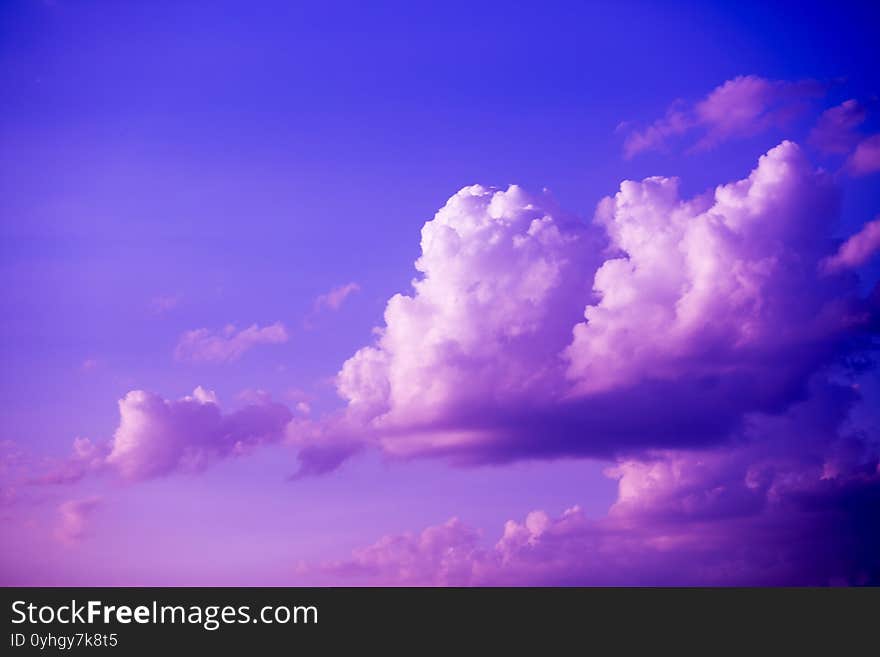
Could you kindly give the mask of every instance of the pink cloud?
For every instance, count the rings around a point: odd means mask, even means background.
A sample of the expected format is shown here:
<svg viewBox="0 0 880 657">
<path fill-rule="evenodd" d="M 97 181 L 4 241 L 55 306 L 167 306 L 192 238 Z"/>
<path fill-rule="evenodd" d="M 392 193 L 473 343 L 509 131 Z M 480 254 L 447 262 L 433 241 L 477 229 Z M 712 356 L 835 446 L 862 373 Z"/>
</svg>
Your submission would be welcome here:
<svg viewBox="0 0 880 657">
<path fill-rule="evenodd" d="M 180 337 L 175 352 L 175 358 L 180 361 L 203 363 L 213 362 L 220 363 L 236 360 L 258 344 L 276 344 L 285 343 L 289 337 L 283 324 L 277 322 L 261 328 L 256 324 L 238 331 L 234 325 L 227 325 L 220 333 L 214 333 L 204 328 L 187 331 Z"/>
<path fill-rule="evenodd" d="M 313 328 L 318 317 L 322 312 L 329 311 L 333 312 L 338 311 L 350 296 L 360 291 L 360 285 L 355 282 L 351 282 L 337 287 L 324 294 L 319 295 L 314 301 L 311 309 L 304 321 L 304 327 L 308 330 Z"/>
<path fill-rule="evenodd" d="M 642 130 L 632 130 L 625 139 L 624 150 L 626 157 L 631 157 L 641 152 L 665 147 L 670 139 L 696 130 L 701 134 L 696 145 L 698 149 L 709 148 L 729 139 L 753 136 L 774 127 L 784 127 L 804 110 L 809 100 L 824 95 L 824 87 L 813 81 L 792 82 L 767 79 L 752 75 L 735 77 L 717 87 L 703 99 L 692 106 L 677 100 L 663 117 Z"/>
<path fill-rule="evenodd" d="M 153 313 L 158 314 L 165 314 L 176 308 L 180 303 L 182 297 L 179 295 L 172 295 L 159 295 L 151 299 L 150 303 L 150 307 Z"/>
<path fill-rule="evenodd" d="M 80 541 L 87 535 L 89 521 L 101 503 L 100 498 L 91 497 L 83 499 L 68 500 L 60 504 L 58 508 L 59 520 L 55 532 L 55 537 L 64 544 L 74 544 Z"/>
<path fill-rule="evenodd" d="M 864 508 L 857 515 L 838 508 L 819 525 L 804 524 L 805 516 L 822 516 L 804 509 L 784 510 L 785 499 L 755 517 L 705 520 L 682 523 L 658 522 L 635 525 L 619 514 L 598 520 L 589 520 L 577 506 L 554 518 L 542 510 L 531 511 L 523 521 L 508 520 L 495 546 L 483 547 L 475 540 L 480 532 L 453 519 L 415 534 L 388 535 L 370 546 L 356 550 L 350 559 L 310 566 L 306 571 L 333 585 L 412 586 L 748 586 L 870 584 L 880 581 L 877 558 L 864 552 L 862 559 L 853 559 L 847 547 L 854 536 L 833 536 L 837 522 L 876 521 Z M 863 548 L 878 549 L 880 542 L 870 526 L 862 526 L 857 534 Z M 871 495 L 876 495 L 877 485 L 874 481 Z M 838 492 L 846 494 L 842 486 L 837 485 Z M 822 548 L 815 554 L 810 546 Z"/>
<path fill-rule="evenodd" d="M 334 288 L 328 292 L 317 297 L 314 303 L 315 312 L 323 309 L 338 310 L 349 296 L 360 290 L 360 285 L 354 281 Z"/>
<path fill-rule="evenodd" d="M 565 351 L 569 364 L 568 374 L 580 392 L 603 391 L 649 378 L 659 380 L 741 371 L 757 373 L 766 369 L 766 353 L 810 342 L 818 335 L 828 340 L 848 326 L 847 316 L 831 314 L 837 291 L 830 285 L 791 304 L 790 291 L 817 278 L 814 269 L 801 263 L 816 263 L 831 247 L 827 218 L 837 214 L 837 193 L 829 176 L 815 172 L 798 147 L 790 142 L 784 142 L 760 158 L 758 165 L 746 179 L 717 187 L 713 195 L 682 201 L 676 179 L 653 177 L 640 183 L 625 181 L 617 194 L 600 202 L 595 220 L 606 229 L 615 256 L 606 260 L 596 272 L 593 286 L 600 300 L 586 307 L 585 321 L 574 327 L 574 338 Z"/>
<path fill-rule="evenodd" d="M 106 464 L 115 469 L 125 478 L 133 480 L 152 478 L 178 471 L 196 473 L 218 460 L 246 453 L 258 445 L 280 441 L 292 416 L 286 406 L 268 401 L 252 404 L 228 414 L 222 413 L 215 395 L 198 387 L 192 395 L 172 402 L 154 394 L 139 390 L 129 392 L 119 403 L 120 423 L 109 446 Z"/>
<path fill-rule="evenodd" d="M 699 142 L 699 146 L 708 147 L 734 137 L 752 136 L 773 127 L 783 127 L 804 110 L 806 101 L 824 95 L 825 87 L 814 81 L 793 82 L 770 80 L 751 75 L 737 77 L 722 84 L 696 105 L 695 110 L 698 124 L 706 128 L 706 133 Z"/>
<path fill-rule="evenodd" d="M 351 560 L 324 564 L 321 569 L 340 577 L 344 581 L 355 581 L 359 579 L 376 580 L 389 584 L 408 585 L 434 585 L 447 586 L 466 585 L 472 582 L 475 570 L 485 557 L 478 545 L 479 533 L 453 517 L 444 524 L 427 528 L 417 534 L 408 534 L 385 536 L 374 544 L 355 551 Z"/>
<path fill-rule="evenodd" d="M 848 159 L 847 164 L 847 168 L 852 174 L 857 176 L 866 175 L 880 171 L 880 133 L 867 138 L 861 141 Z"/>
<path fill-rule="evenodd" d="M 54 485 L 64 485 L 76 483 L 88 475 L 99 472 L 104 468 L 108 451 L 108 445 L 95 443 L 87 438 L 79 437 L 74 439 L 72 452 L 70 456 L 59 462 L 51 463 L 39 474 L 30 478 L 29 482 L 33 484 Z"/>
<path fill-rule="evenodd" d="M 853 149 L 860 139 L 857 129 L 864 121 L 867 115 L 866 108 L 855 99 L 850 99 L 839 105 L 827 110 L 822 114 L 810 133 L 809 140 L 814 146 L 827 153 L 834 153 L 838 154 L 847 153 Z"/>
<path fill-rule="evenodd" d="M 748 413 L 779 413 L 803 396 L 810 377 L 846 352 L 866 332 L 877 309 L 859 297 L 854 280 L 820 275 L 819 263 L 834 252 L 833 228 L 838 212 L 838 192 L 830 175 L 814 169 L 796 144 L 784 142 L 764 155 L 749 176 L 692 199 L 681 199 L 676 179 L 657 177 L 623 183 L 618 193 L 600 203 L 592 229 L 568 217 L 546 196 L 533 196 L 514 186 L 505 191 L 477 186 L 462 189 L 422 229 L 422 250 L 412 294 L 391 297 L 376 342 L 357 351 L 338 372 L 337 389 L 348 403 L 345 421 L 328 428 L 309 453 L 314 458 L 326 447 L 328 459 L 316 458 L 324 472 L 351 443 L 373 444 L 396 456 L 444 456 L 460 463 L 500 462 L 514 459 L 586 456 L 607 458 L 661 448 L 683 448 L 722 443 L 741 429 Z"/>
<path fill-rule="evenodd" d="M 87 438 L 75 438 L 71 455 L 64 459 L 39 462 L 30 461 L 18 468 L 17 485 L 59 486 L 76 484 L 87 477 L 105 473 L 116 474 L 130 481 L 145 480 L 178 472 L 196 473 L 223 459 L 246 455 L 259 446 L 283 441 L 293 415 L 286 405 L 273 402 L 268 394 L 263 392 L 245 395 L 240 400 L 247 405 L 235 411 L 224 413 L 215 394 L 198 386 L 192 394 L 177 400 L 167 400 L 156 394 L 141 390 L 130 391 L 119 402 L 119 424 L 110 441 L 95 442 Z M 0 483 L 12 479 L 0 467 Z"/>
<path fill-rule="evenodd" d="M 348 400 L 353 412 L 380 417 L 383 424 L 440 419 L 451 409 L 476 399 L 531 397 L 552 392 L 562 364 L 555 361 L 559 343 L 566 341 L 589 293 L 589 279 L 598 257 L 591 255 L 587 229 L 560 211 L 548 196 L 534 197 L 514 185 L 505 191 L 475 186 L 462 189 L 422 228 L 422 253 L 415 265 L 423 277 L 414 282 L 414 296 L 395 295 L 388 302 L 378 344 L 360 350 L 344 364 L 338 378 L 338 390 Z"/>
<path fill-rule="evenodd" d="M 19 499 L 21 483 L 28 477 L 28 470 L 24 453 L 14 441 L 8 440 L 0 440 L 0 509 L 14 504 Z"/>
<path fill-rule="evenodd" d="M 627 135 L 624 144 L 624 153 L 627 158 L 632 157 L 643 151 L 662 149 L 670 139 L 685 134 L 694 127 L 694 120 L 683 101 L 678 101 L 669 108 L 664 116 L 642 130 L 634 130 Z"/>
<path fill-rule="evenodd" d="M 880 249 L 880 216 L 864 225 L 860 231 L 849 238 L 843 243 L 835 254 L 822 262 L 825 270 L 831 272 L 857 268 L 867 263 Z"/>
</svg>

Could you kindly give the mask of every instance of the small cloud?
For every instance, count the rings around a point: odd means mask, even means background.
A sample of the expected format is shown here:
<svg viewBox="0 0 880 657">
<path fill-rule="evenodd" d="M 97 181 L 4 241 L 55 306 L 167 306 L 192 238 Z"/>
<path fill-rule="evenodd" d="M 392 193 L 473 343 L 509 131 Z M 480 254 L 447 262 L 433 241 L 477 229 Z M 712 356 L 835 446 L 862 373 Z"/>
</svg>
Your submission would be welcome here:
<svg viewBox="0 0 880 657">
<path fill-rule="evenodd" d="M 662 117 L 641 130 L 635 129 L 630 131 L 624 142 L 624 156 L 629 158 L 645 151 L 663 149 L 671 139 L 696 131 L 703 133 L 693 148 L 697 150 L 709 149 L 727 140 L 753 136 L 771 128 L 786 126 L 804 110 L 811 99 L 825 95 L 824 85 L 812 80 L 797 81 L 771 80 L 752 75 L 735 77 L 717 87 L 702 100 L 691 105 L 680 99 L 675 101 Z"/>
<path fill-rule="evenodd" d="M 312 395 L 311 395 L 300 388 L 294 387 L 289 387 L 284 393 L 284 398 L 290 402 L 307 401 L 312 400 Z"/>
<path fill-rule="evenodd" d="M 360 285 L 355 282 L 351 282 L 335 288 L 325 294 L 320 295 L 315 302 L 315 308 L 319 310 L 322 309 L 338 310 L 350 295 L 360 290 Z"/>
<path fill-rule="evenodd" d="M 209 404 L 218 405 L 219 401 L 218 397 L 214 391 L 206 389 L 199 385 L 194 390 L 192 395 L 183 396 L 183 401 L 193 401 L 202 404 Z"/>
<path fill-rule="evenodd" d="M 98 360 L 90 358 L 83 361 L 80 367 L 83 372 L 88 372 L 92 371 L 96 369 L 98 365 Z"/>
<path fill-rule="evenodd" d="M 281 441 L 292 415 L 286 406 L 265 400 L 230 413 L 222 413 L 215 394 L 197 387 L 193 394 L 178 400 L 169 400 L 143 390 L 130 391 L 119 403 L 120 421 L 113 437 L 105 463 L 127 480 L 145 480 L 177 472 L 200 472 L 215 462 L 248 453 L 260 445 Z"/>
<path fill-rule="evenodd" d="M 625 139 L 624 146 L 624 154 L 626 158 L 630 158 L 644 151 L 662 149 L 670 138 L 684 134 L 694 126 L 694 120 L 688 114 L 683 101 L 677 100 L 667 111 L 663 117 L 655 121 L 643 130 L 632 130 Z M 630 127 L 630 123 L 626 122 L 619 124 L 615 132 L 620 132 L 624 130 L 623 126 Z"/>
<path fill-rule="evenodd" d="M 204 328 L 187 331 L 180 337 L 175 352 L 175 359 L 179 361 L 202 363 L 212 362 L 217 363 L 228 362 L 236 360 L 253 347 L 259 344 L 278 344 L 287 342 L 288 335 L 283 323 L 278 322 L 261 328 L 256 324 L 240 331 L 233 325 L 228 325 L 221 331 L 216 333 Z"/>
<path fill-rule="evenodd" d="M 104 443 L 96 443 L 86 437 L 78 437 L 74 439 L 72 452 L 64 461 L 48 463 L 45 472 L 29 479 L 29 483 L 39 485 L 67 485 L 77 483 L 90 474 L 99 472 L 103 467 L 108 451 L 108 445 Z"/>
<path fill-rule="evenodd" d="M 91 497 L 86 499 L 68 500 L 59 505 L 58 509 L 59 519 L 55 532 L 55 537 L 61 542 L 67 544 L 75 544 L 87 535 L 89 522 L 90 519 L 100 504 L 100 497 Z"/>
<path fill-rule="evenodd" d="M 161 315 L 169 312 L 178 306 L 182 298 L 180 295 L 159 295 L 150 300 L 150 309 L 154 314 Z"/>
</svg>

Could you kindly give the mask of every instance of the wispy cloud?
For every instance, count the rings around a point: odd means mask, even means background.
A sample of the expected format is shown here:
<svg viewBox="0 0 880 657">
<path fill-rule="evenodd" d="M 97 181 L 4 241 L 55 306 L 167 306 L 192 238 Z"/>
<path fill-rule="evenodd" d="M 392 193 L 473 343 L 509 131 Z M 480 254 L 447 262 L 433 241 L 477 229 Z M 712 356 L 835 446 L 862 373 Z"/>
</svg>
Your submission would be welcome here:
<svg viewBox="0 0 880 657">
<path fill-rule="evenodd" d="M 349 297 L 362 289 L 359 284 L 355 282 L 350 282 L 334 288 L 327 292 L 318 296 L 313 302 L 311 310 L 303 322 L 306 329 L 312 329 L 317 318 L 322 312 L 328 311 L 333 312 L 338 311 Z"/>
<path fill-rule="evenodd" d="M 785 126 L 805 109 L 809 100 L 824 95 L 825 89 L 822 84 L 811 80 L 794 82 L 779 80 L 770 80 L 757 76 L 749 75 L 734 78 L 717 87 L 702 100 L 692 105 L 680 99 L 673 103 L 663 116 L 644 128 L 631 130 L 624 141 L 624 153 L 627 159 L 645 151 L 665 148 L 671 140 L 689 133 L 697 134 L 697 142 L 691 147 L 698 150 L 707 149 L 733 138 L 753 136 L 773 127 Z"/>
<path fill-rule="evenodd" d="M 139 390 L 129 392 L 119 403 L 120 423 L 114 435 L 106 462 L 126 479 L 138 480 L 161 476 L 175 471 L 198 472 L 217 460 L 246 453 L 258 445 L 282 440 L 285 428 L 292 416 L 286 406 L 263 399 L 231 413 L 223 413 L 213 392 L 198 387 L 191 395 L 179 400 L 167 400 L 155 394 Z"/>
<path fill-rule="evenodd" d="M 245 353 L 259 344 L 278 344 L 287 342 L 288 334 L 282 322 L 277 322 L 261 328 L 256 324 L 241 330 L 230 324 L 217 333 L 205 328 L 196 329 L 185 332 L 180 338 L 175 350 L 175 360 L 199 363 L 221 363 L 237 360 Z"/>
<path fill-rule="evenodd" d="M 87 535 L 91 518 L 102 501 L 97 496 L 81 499 L 67 500 L 59 505 L 58 512 L 59 517 L 54 536 L 64 544 L 75 544 Z"/>
</svg>

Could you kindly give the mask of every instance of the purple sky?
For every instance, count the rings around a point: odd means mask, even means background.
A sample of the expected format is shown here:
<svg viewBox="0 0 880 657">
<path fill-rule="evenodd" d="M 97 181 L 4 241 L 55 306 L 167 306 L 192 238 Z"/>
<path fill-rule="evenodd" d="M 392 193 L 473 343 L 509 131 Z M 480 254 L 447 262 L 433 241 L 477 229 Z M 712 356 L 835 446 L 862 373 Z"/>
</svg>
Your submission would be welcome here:
<svg viewBox="0 0 880 657">
<path fill-rule="evenodd" d="M 429 10 L 402 4 L 204 3 L 133 3 L 15 0 L 0 7 L 0 266 L 5 284 L 0 292 L 0 583 L 29 585 L 564 584 L 880 584 L 880 380 L 876 369 L 880 306 L 880 14 L 865 3 L 652 3 L 518 5 L 453 3 Z"/>
</svg>

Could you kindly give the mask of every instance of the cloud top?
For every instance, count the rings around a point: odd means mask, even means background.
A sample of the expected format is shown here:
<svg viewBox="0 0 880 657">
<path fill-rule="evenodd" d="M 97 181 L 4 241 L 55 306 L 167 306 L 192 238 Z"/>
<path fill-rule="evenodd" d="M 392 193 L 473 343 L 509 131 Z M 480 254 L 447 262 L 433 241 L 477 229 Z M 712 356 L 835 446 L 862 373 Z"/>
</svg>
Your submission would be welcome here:
<svg viewBox="0 0 880 657">
<path fill-rule="evenodd" d="M 172 402 L 152 393 L 140 390 L 130 391 L 119 403 L 120 423 L 109 446 L 106 464 L 130 480 L 147 479 L 175 472 L 198 472 L 218 460 L 246 453 L 256 446 L 281 440 L 292 415 L 286 406 L 268 401 L 252 404 L 228 414 L 222 412 L 214 394 L 199 387 L 192 395 Z"/>
</svg>

